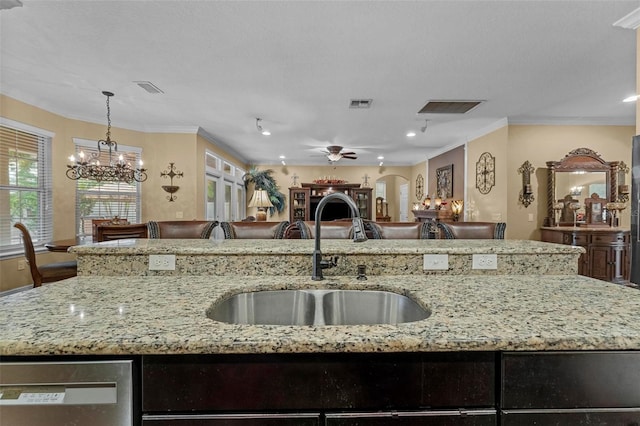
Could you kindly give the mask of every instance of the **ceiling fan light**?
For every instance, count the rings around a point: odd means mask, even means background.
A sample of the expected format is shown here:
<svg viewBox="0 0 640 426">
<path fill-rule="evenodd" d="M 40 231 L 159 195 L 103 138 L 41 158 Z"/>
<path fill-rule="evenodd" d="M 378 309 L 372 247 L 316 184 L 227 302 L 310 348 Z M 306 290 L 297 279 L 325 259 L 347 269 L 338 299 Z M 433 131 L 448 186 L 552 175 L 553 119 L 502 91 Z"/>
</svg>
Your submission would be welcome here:
<svg viewBox="0 0 640 426">
<path fill-rule="evenodd" d="M 334 162 L 340 160 L 342 157 L 343 156 L 339 153 L 329 153 L 327 156 L 329 160 L 330 161 Z"/>
</svg>

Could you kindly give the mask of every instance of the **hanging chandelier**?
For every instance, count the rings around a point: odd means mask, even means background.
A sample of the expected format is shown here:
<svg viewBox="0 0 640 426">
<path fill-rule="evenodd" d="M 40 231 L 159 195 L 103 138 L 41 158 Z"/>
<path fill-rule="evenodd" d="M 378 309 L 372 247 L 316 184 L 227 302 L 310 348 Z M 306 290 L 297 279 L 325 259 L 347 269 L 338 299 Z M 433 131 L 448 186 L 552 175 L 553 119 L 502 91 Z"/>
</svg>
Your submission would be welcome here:
<svg viewBox="0 0 640 426">
<path fill-rule="evenodd" d="M 142 161 L 140 161 L 139 168 L 132 167 L 130 163 L 125 160 L 122 154 L 118 154 L 118 149 L 117 142 L 110 139 L 111 129 L 110 109 L 109 100 L 114 94 L 104 90 L 102 94 L 106 96 L 107 118 L 108 123 L 106 139 L 102 139 L 97 142 L 98 152 L 90 154 L 89 158 L 85 158 L 85 154 L 81 151 L 77 160 L 73 155 L 69 157 L 71 164 L 66 165 L 68 168 L 66 172 L 67 177 L 73 180 L 86 179 L 102 182 L 123 182 L 127 183 L 138 182 L 144 182 L 147 178 L 146 169 L 142 168 Z M 108 165 L 100 164 L 99 160 L 103 152 L 108 154 Z"/>
</svg>

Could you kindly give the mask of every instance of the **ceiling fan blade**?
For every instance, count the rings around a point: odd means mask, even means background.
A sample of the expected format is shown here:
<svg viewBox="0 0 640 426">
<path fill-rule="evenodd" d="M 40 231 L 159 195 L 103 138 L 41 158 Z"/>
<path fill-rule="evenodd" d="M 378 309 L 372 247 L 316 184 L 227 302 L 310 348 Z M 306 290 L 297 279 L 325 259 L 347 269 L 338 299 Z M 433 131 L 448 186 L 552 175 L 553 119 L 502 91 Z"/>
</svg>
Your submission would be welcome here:
<svg viewBox="0 0 640 426">
<path fill-rule="evenodd" d="M 344 156 L 345 155 L 356 155 L 356 153 L 351 151 L 347 151 L 349 152 L 342 152 L 340 153 Z"/>
<path fill-rule="evenodd" d="M 357 156 L 351 155 L 342 155 L 342 158 L 349 159 L 357 159 Z"/>
</svg>

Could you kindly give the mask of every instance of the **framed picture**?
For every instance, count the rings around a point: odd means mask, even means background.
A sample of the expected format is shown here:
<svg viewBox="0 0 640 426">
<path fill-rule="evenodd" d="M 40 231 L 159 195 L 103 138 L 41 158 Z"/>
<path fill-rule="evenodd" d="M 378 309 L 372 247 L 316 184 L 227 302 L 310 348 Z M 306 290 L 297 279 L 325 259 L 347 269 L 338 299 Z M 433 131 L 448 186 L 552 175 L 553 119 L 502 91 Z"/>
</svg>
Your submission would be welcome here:
<svg viewBox="0 0 640 426">
<path fill-rule="evenodd" d="M 453 198 L 453 164 L 452 164 L 436 169 L 436 178 L 437 196 L 443 199 L 449 198 Z"/>
</svg>

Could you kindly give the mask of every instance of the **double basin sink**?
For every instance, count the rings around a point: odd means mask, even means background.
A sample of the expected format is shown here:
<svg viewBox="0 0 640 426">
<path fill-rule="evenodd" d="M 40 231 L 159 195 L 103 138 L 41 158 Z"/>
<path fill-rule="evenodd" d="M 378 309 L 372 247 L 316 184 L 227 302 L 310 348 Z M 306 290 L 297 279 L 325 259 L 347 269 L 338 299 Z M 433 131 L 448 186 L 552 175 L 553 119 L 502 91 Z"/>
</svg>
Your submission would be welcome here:
<svg viewBox="0 0 640 426">
<path fill-rule="evenodd" d="M 372 290 L 356 290 L 307 289 L 303 290 L 272 290 L 240 293 L 224 299 L 207 310 L 207 317 L 217 321 L 233 324 L 288 325 L 308 326 L 315 325 L 356 325 L 395 324 L 418 321 L 429 317 L 430 311 L 424 308 L 410 298 L 393 292 Z"/>
</svg>

